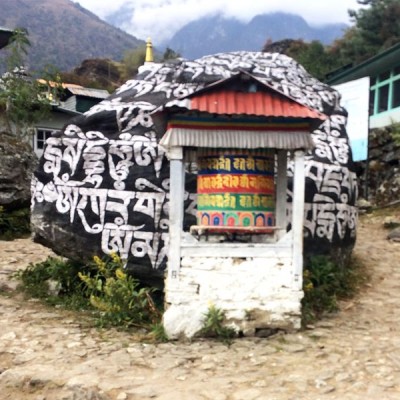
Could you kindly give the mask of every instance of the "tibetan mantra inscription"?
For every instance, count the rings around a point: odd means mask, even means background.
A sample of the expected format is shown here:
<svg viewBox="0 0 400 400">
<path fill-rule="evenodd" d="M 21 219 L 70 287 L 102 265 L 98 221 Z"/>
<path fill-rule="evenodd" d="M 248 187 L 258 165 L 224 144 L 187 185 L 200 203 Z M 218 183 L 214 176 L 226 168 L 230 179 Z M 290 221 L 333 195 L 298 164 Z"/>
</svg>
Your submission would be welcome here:
<svg viewBox="0 0 400 400">
<path fill-rule="evenodd" d="M 151 281 L 164 279 L 168 253 L 169 205 L 176 197 L 169 192 L 169 164 L 159 140 L 165 132 L 165 128 L 152 112 L 165 104 L 190 95 L 218 81 L 232 77 L 240 71 L 245 71 L 264 84 L 329 117 L 325 122 L 311 133 L 316 147 L 306 155 L 305 169 L 306 177 L 304 227 L 305 254 L 336 254 L 340 258 L 351 251 L 356 239 L 357 213 L 357 179 L 345 127 L 347 112 L 340 104 L 340 97 L 337 91 L 308 74 L 301 65 L 283 54 L 258 52 L 234 52 L 208 56 L 195 60 L 177 60 L 163 64 L 151 63 L 144 65 L 136 77 L 128 81 L 107 98 L 83 115 L 76 117 L 60 132 L 56 133 L 48 140 L 32 182 L 32 203 L 31 214 L 32 230 L 35 240 L 53 249 L 57 254 L 84 262 L 96 255 L 103 256 L 115 250 L 127 261 L 127 267 L 140 279 Z M 198 211 L 210 214 L 235 211 L 249 213 L 240 220 L 239 213 L 231 217 L 244 225 L 257 222 L 251 221 L 253 211 L 272 213 L 274 199 L 272 181 L 262 168 L 258 168 L 256 178 L 250 173 L 244 176 L 246 162 L 253 160 L 243 156 L 232 158 L 224 160 L 214 157 L 209 160 L 213 165 L 208 174 L 202 174 L 197 194 L 196 187 L 197 178 L 191 173 L 186 175 L 184 228 L 186 232 L 196 223 L 197 195 L 201 197 L 201 207 L 210 203 L 206 196 L 214 195 L 212 206 Z M 287 217 L 290 221 L 292 197 L 292 179 L 293 165 L 288 163 Z M 222 181 L 228 195 L 218 192 Z M 258 210 L 258 203 L 267 207 L 264 211 Z M 209 222 L 214 224 L 222 222 L 221 218 Z M 224 208 L 225 204 L 234 205 L 234 209 Z M 251 189 L 256 188 L 261 192 L 256 194 Z"/>
</svg>

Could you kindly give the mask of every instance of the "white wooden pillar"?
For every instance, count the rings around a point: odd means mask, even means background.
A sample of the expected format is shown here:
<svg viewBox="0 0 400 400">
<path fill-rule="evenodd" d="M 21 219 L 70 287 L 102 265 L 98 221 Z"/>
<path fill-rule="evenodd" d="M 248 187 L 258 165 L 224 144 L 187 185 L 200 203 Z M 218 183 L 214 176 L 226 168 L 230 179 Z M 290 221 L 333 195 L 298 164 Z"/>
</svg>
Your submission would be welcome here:
<svg viewBox="0 0 400 400">
<path fill-rule="evenodd" d="M 181 239 L 181 235 L 183 227 L 184 201 L 184 191 L 185 175 L 183 159 L 183 147 L 172 147 L 168 152 L 168 157 L 170 160 L 170 189 L 169 193 L 170 197 L 169 202 L 169 240 L 168 263 L 168 274 L 169 284 L 173 284 L 173 282 L 178 280 L 179 274 L 181 254 L 180 255 Z"/>
<path fill-rule="evenodd" d="M 286 197 L 287 199 L 287 150 L 278 150 L 277 155 L 277 171 L 276 194 L 276 216 L 275 218 L 277 227 L 280 228 L 276 233 L 276 238 L 279 240 L 286 232 L 286 227 L 287 223 L 286 218 L 287 202 Z"/>
<path fill-rule="evenodd" d="M 293 257 L 294 279 L 295 283 L 297 283 L 299 289 L 302 289 L 303 259 L 303 235 L 304 213 L 305 182 L 305 172 L 304 151 L 296 150 L 294 153 L 294 165 L 293 188 L 292 211 L 292 223 L 293 245 Z"/>
</svg>

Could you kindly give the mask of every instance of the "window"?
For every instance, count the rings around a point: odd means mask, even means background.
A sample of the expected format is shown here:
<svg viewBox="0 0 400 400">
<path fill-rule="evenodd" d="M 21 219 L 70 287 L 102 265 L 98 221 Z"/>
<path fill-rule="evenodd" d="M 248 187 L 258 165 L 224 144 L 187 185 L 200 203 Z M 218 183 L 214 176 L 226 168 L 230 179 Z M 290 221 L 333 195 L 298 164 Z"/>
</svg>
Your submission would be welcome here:
<svg viewBox="0 0 400 400">
<path fill-rule="evenodd" d="M 371 77 L 370 84 L 371 84 L 370 103 L 370 115 L 375 115 L 400 107 L 400 66 L 397 66 L 390 71 L 386 71 L 380 74 L 376 77 Z"/>
<path fill-rule="evenodd" d="M 378 93 L 378 113 L 388 110 L 389 89 L 389 85 L 385 85 L 385 86 L 380 87 Z"/>
<path fill-rule="evenodd" d="M 369 99 L 369 115 L 373 115 L 374 113 L 374 108 L 376 92 L 376 89 L 371 89 Z"/>
<path fill-rule="evenodd" d="M 45 145 L 47 139 L 55 132 L 57 132 L 57 130 L 48 129 L 44 128 L 37 128 L 36 130 L 36 134 L 33 139 L 33 146 L 34 150 L 39 157 L 42 155 Z"/>
<path fill-rule="evenodd" d="M 37 129 L 36 142 L 36 148 L 42 150 L 44 149 L 44 146 L 47 139 L 51 136 L 54 131 L 46 129 Z"/>
<path fill-rule="evenodd" d="M 393 91 L 392 104 L 392 108 L 400 107 L 400 79 L 399 79 L 393 82 Z"/>
<path fill-rule="evenodd" d="M 385 71 L 385 72 L 379 75 L 379 82 L 381 83 L 385 81 L 390 79 L 391 74 L 390 71 Z"/>
</svg>

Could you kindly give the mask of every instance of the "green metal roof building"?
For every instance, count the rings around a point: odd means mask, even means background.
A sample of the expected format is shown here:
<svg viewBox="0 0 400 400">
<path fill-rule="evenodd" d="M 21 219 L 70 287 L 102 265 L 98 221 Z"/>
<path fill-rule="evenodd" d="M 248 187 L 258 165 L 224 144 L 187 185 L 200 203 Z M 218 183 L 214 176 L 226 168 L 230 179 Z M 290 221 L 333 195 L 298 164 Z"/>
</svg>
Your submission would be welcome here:
<svg viewBox="0 0 400 400">
<path fill-rule="evenodd" d="M 400 122 L 400 43 L 399 43 L 354 67 L 346 68 L 331 73 L 328 77 L 328 84 L 335 85 L 366 77 L 370 77 L 370 104 L 369 108 L 370 114 L 370 128 L 377 128 L 390 125 L 395 122 Z"/>
</svg>

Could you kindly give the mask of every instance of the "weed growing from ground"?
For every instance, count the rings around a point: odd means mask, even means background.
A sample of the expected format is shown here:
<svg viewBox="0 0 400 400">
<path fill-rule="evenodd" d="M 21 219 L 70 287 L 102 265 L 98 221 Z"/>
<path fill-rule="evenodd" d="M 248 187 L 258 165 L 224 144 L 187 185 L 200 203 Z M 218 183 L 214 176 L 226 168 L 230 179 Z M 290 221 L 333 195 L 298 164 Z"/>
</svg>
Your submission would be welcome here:
<svg viewBox="0 0 400 400">
<path fill-rule="evenodd" d="M 83 286 L 78 276 L 78 272 L 82 269 L 82 265 L 65 259 L 53 257 L 49 257 L 46 261 L 35 264 L 30 263 L 25 270 L 19 270 L 13 276 L 21 281 L 20 288 L 28 297 L 32 297 L 40 299 L 46 303 L 52 305 L 62 305 L 66 308 L 76 310 L 88 308 L 89 302 L 85 296 Z"/>
<path fill-rule="evenodd" d="M 20 287 L 27 296 L 38 298 L 48 304 L 74 310 L 90 310 L 98 326 L 102 327 L 135 328 L 144 328 L 153 340 L 162 342 L 168 339 L 161 322 L 162 312 L 153 300 L 154 289 L 142 286 L 134 277 L 126 273 L 123 262 L 116 253 L 104 259 L 94 257 L 93 262 L 83 265 L 65 259 L 50 257 L 44 262 L 30 265 L 24 270 L 17 271 L 15 275 L 21 282 Z M 353 296 L 361 285 L 367 278 L 361 265 L 354 257 L 347 267 L 339 267 L 326 256 L 315 256 L 305 265 L 303 281 L 304 297 L 302 301 L 302 317 L 303 327 L 329 313 L 338 310 L 338 301 Z M 198 335 L 216 338 L 228 344 L 238 334 L 233 328 L 226 326 L 225 312 L 211 303 L 204 319 L 204 325 Z"/>
<path fill-rule="evenodd" d="M 366 281 L 367 277 L 360 263 L 353 257 L 351 261 L 346 266 L 340 267 L 333 262 L 329 257 L 322 255 L 311 257 L 304 269 L 303 278 L 303 285 L 304 297 L 302 301 L 302 321 L 304 326 L 321 318 L 323 315 L 337 311 L 339 307 L 338 302 L 339 300 L 352 297 L 357 291 L 362 283 Z"/>
<path fill-rule="evenodd" d="M 30 212 L 29 208 L 25 208 L 16 210 L 8 211 L 2 206 L 0 206 L 0 240 L 11 240 L 29 235 L 30 233 Z"/>
<path fill-rule="evenodd" d="M 151 326 L 150 337 L 155 341 L 159 343 L 162 342 L 168 342 L 169 340 L 168 336 L 166 332 L 162 323 L 163 322 L 159 322 L 157 323 L 156 323 Z"/>
<path fill-rule="evenodd" d="M 17 271 L 14 276 L 21 281 L 20 288 L 27 296 L 37 298 L 50 305 L 63 307 L 69 309 L 83 311 L 90 311 L 98 327 L 115 327 L 125 329 L 133 327 L 139 327 L 148 330 L 155 330 L 155 337 L 163 338 L 162 332 L 159 326 L 162 314 L 152 299 L 153 289 L 141 286 L 135 278 L 125 272 L 123 262 L 116 253 L 103 259 L 95 256 L 92 262 L 84 265 L 60 258 L 49 257 L 46 261 L 35 264 L 31 264 L 24 270 Z"/>
<path fill-rule="evenodd" d="M 198 335 L 208 337 L 214 337 L 221 341 L 225 343 L 230 344 L 233 338 L 237 336 L 237 332 L 232 328 L 224 325 L 225 319 L 225 312 L 217 307 L 213 304 L 211 304 L 208 309 L 207 313 L 205 314 L 204 325 Z"/>
<path fill-rule="evenodd" d="M 97 317 L 99 326 L 105 327 L 114 326 L 126 328 L 133 327 L 147 328 L 156 323 L 160 320 L 161 314 L 155 305 L 151 296 L 153 289 L 141 286 L 138 280 L 124 272 L 124 264 L 118 255 L 114 253 L 107 260 L 103 260 L 98 257 L 94 257 L 94 273 L 85 273 L 79 272 L 78 276 L 85 285 L 88 296 L 91 304 L 98 312 Z"/>
</svg>

